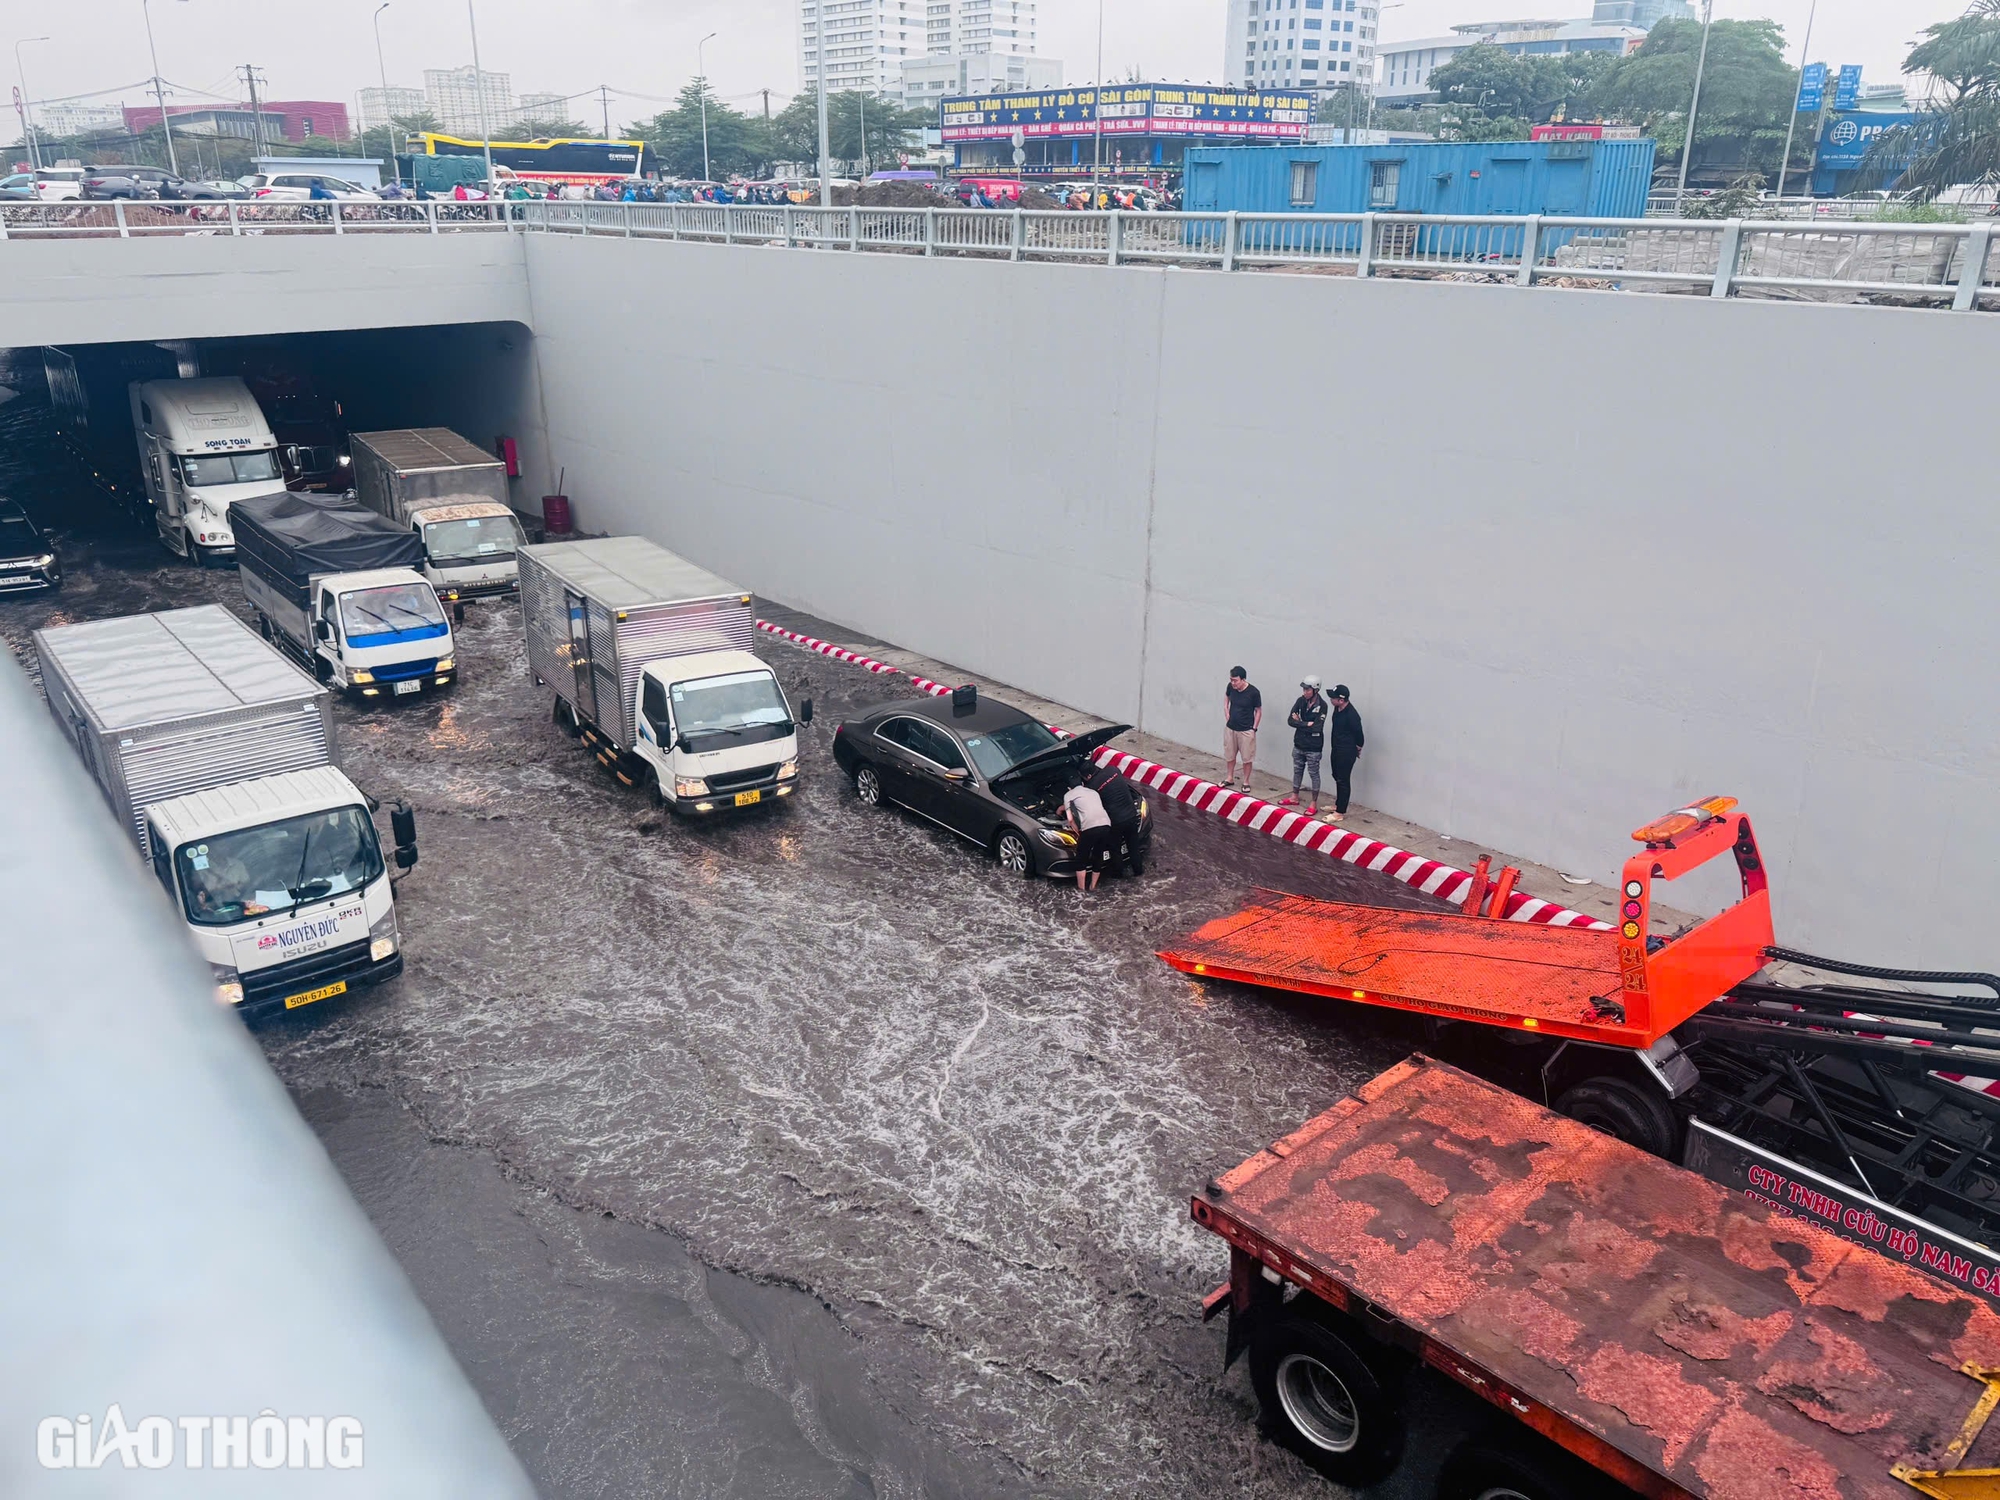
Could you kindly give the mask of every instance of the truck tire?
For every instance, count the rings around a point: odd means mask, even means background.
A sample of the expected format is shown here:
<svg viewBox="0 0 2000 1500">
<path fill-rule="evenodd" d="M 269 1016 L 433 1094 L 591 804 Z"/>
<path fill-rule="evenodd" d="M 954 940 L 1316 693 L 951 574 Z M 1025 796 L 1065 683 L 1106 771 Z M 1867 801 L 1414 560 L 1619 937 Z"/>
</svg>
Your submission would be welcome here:
<svg viewBox="0 0 2000 1500">
<path fill-rule="evenodd" d="M 1472 1438 L 1455 1451 L 1445 1464 L 1436 1488 L 1436 1500 L 1611 1500 L 1618 1496 L 1630 1500 L 1632 1492 L 1553 1446 L 1536 1444 L 1532 1438 L 1515 1439 L 1511 1437 Z"/>
<path fill-rule="evenodd" d="M 559 696 L 555 701 L 552 713 L 554 725 L 566 736 L 573 739 L 578 738 L 581 733 L 581 726 L 571 705 Z"/>
<path fill-rule="evenodd" d="M 273 631 L 268 617 L 259 612 L 258 617 L 258 623 L 261 636 L 267 642 L 271 642 L 273 638 Z"/>
<path fill-rule="evenodd" d="M 1597 1076 L 1576 1084 L 1555 1099 L 1555 1110 L 1579 1122 L 1658 1157 L 1672 1159 L 1679 1139 L 1679 1122 L 1668 1100 L 1621 1077 Z"/>
<path fill-rule="evenodd" d="M 1268 1318 L 1250 1345 L 1250 1374 L 1259 1401 L 1264 1432 L 1327 1478 L 1352 1486 L 1365 1486 L 1387 1476 L 1402 1459 L 1404 1428 L 1400 1406 L 1371 1367 L 1340 1334 L 1318 1320 L 1293 1313 Z"/>
</svg>

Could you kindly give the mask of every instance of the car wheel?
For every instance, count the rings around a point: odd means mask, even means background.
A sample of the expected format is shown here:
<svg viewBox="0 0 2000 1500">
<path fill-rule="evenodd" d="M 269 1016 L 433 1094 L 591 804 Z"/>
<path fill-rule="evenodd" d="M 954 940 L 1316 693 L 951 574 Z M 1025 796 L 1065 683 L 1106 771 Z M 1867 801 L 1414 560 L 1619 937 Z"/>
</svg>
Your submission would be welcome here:
<svg viewBox="0 0 2000 1500">
<path fill-rule="evenodd" d="M 995 843 L 996 857 L 1001 869 L 1008 874 L 1023 878 L 1031 877 L 1034 872 L 1034 862 L 1031 848 L 1025 835 L 1012 827 L 1002 829 Z"/>
<path fill-rule="evenodd" d="M 880 807 L 884 799 L 879 774 L 872 765 L 863 762 L 854 772 L 854 783 L 857 796 L 862 804 L 869 807 Z"/>
<path fill-rule="evenodd" d="M 1621 1078 L 1600 1076 L 1575 1084 L 1554 1101 L 1557 1112 L 1651 1154 L 1671 1160 L 1679 1137 L 1679 1123 L 1670 1104 L 1657 1094 Z"/>
<path fill-rule="evenodd" d="M 1366 1486 L 1394 1470 L 1403 1453 L 1404 1429 L 1400 1407 L 1371 1367 L 1342 1337 L 1314 1318 L 1280 1315 L 1272 1318 L 1251 1346 L 1251 1374 L 1266 1432 L 1326 1477 L 1350 1486 Z"/>
</svg>

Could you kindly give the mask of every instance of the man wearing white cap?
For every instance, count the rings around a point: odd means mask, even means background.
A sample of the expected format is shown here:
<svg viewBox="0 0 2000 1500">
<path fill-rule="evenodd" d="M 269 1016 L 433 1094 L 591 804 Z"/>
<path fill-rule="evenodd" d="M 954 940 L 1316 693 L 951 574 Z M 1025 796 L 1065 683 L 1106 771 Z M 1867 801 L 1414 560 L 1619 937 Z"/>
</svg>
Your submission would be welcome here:
<svg viewBox="0 0 2000 1500">
<path fill-rule="evenodd" d="M 1291 794 L 1279 804 L 1287 807 L 1297 804 L 1302 784 L 1309 770 L 1313 794 L 1306 810 L 1308 815 L 1316 815 L 1321 778 L 1321 762 L 1328 709 L 1327 702 L 1320 692 L 1321 683 L 1318 675 L 1306 675 L 1301 682 L 1302 694 L 1294 703 L 1287 721 L 1294 729 L 1293 777 Z"/>
</svg>

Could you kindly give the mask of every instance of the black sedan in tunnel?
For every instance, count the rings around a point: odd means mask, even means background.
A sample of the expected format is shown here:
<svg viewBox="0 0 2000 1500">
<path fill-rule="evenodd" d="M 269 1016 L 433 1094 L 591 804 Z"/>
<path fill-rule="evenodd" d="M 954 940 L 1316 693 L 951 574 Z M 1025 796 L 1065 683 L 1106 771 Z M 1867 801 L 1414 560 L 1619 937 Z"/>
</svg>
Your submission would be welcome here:
<svg viewBox="0 0 2000 1500">
<path fill-rule="evenodd" d="M 1075 875 L 1077 842 L 1064 823 L 1062 800 L 1090 753 L 1130 727 L 1118 724 L 1067 740 L 1015 707 L 960 689 L 953 696 L 879 704 L 838 726 L 833 755 L 865 805 L 899 804 L 988 852 L 1007 872 L 1024 877 Z M 1140 797 L 1138 831 L 1128 853 L 1135 871 L 1143 867 L 1153 833 L 1149 806 Z"/>
<path fill-rule="evenodd" d="M 60 561 L 52 540 L 41 531 L 16 502 L 0 498 L 0 594 L 33 589 L 51 589 L 60 587 L 62 580 Z"/>
</svg>

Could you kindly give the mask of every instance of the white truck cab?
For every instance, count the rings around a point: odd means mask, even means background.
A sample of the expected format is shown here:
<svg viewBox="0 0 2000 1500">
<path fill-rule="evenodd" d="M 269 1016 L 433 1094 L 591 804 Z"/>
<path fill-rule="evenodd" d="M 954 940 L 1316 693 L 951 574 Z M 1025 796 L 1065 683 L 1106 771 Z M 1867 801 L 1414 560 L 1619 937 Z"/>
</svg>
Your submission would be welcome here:
<svg viewBox="0 0 2000 1500">
<path fill-rule="evenodd" d="M 632 752 L 653 770 L 661 802 L 685 814 L 704 814 L 792 795 L 799 777 L 797 719 L 771 668 L 749 651 L 725 650 L 651 661 L 641 669 L 634 717 L 638 732 Z M 803 721 L 810 722 L 810 706 L 802 706 Z"/>
<path fill-rule="evenodd" d="M 449 684 L 456 669 L 453 631 L 432 583 L 410 568 L 317 576 L 311 584 L 310 649 L 320 679 L 361 698 L 410 695 Z"/>
<path fill-rule="evenodd" d="M 325 766 L 205 789 L 144 807 L 143 842 L 153 871 L 210 967 L 220 999 L 246 1012 L 293 1009 L 391 978 L 401 971 L 400 941 L 388 865 L 365 797 L 341 771 Z"/>
<path fill-rule="evenodd" d="M 526 542 L 525 532 L 510 506 L 492 501 L 471 501 L 414 508 L 410 513 L 410 525 L 423 537 L 427 555 L 422 571 L 442 597 L 453 604 L 517 590 L 517 552 Z"/>
<path fill-rule="evenodd" d="M 169 550 L 200 565 L 233 559 L 236 542 L 227 511 L 230 503 L 286 491 L 275 438 L 246 383 L 236 376 L 135 382 L 128 389 L 143 478 L 153 506 L 158 534 Z"/>
</svg>

